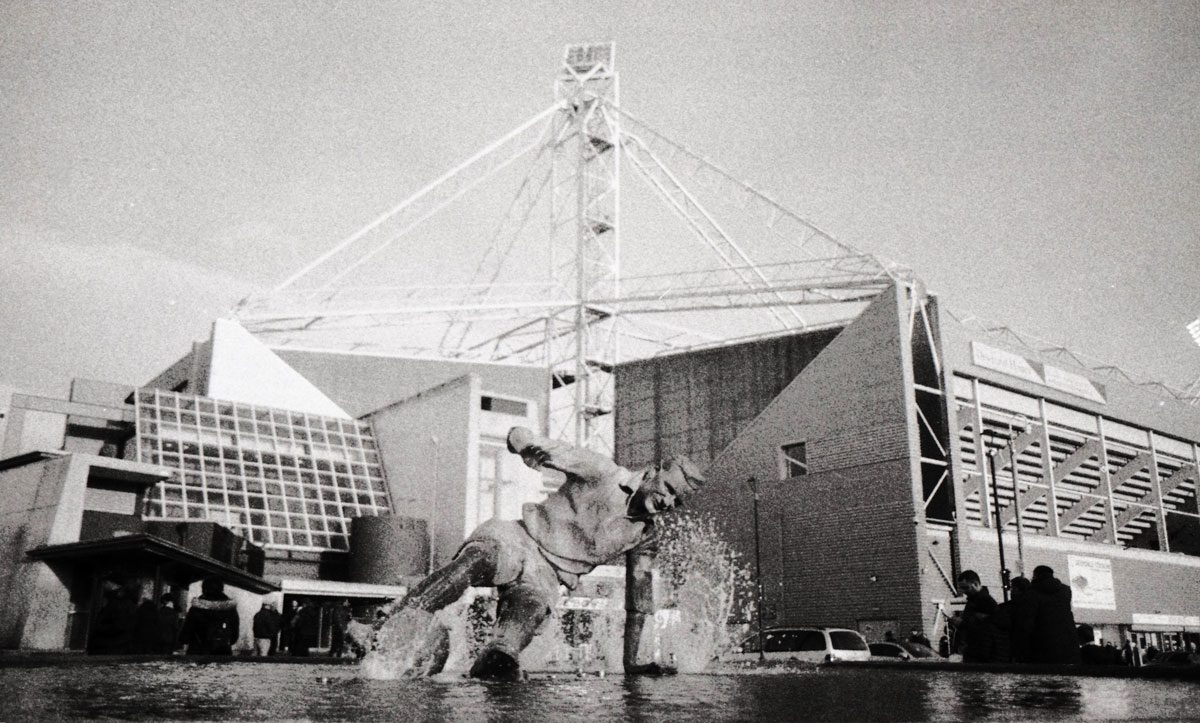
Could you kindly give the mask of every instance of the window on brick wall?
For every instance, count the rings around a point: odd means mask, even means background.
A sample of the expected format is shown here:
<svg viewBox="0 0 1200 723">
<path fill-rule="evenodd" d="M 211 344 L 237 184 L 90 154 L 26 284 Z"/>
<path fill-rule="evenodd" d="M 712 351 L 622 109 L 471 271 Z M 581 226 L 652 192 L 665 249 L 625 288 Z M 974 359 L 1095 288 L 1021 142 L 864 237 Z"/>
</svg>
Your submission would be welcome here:
<svg viewBox="0 0 1200 723">
<path fill-rule="evenodd" d="M 781 445 L 780 450 L 780 472 L 782 480 L 807 474 L 808 470 L 806 451 L 806 442 L 802 441 Z"/>
</svg>

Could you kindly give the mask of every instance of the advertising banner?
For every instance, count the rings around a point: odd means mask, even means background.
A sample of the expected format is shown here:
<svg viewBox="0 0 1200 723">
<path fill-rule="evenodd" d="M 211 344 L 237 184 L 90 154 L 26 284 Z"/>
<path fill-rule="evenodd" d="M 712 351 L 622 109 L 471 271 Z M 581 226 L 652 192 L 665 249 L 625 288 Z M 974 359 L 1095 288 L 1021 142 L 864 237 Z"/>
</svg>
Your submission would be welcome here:
<svg viewBox="0 0 1200 723">
<path fill-rule="evenodd" d="M 1068 555 L 1068 574 L 1072 595 L 1072 607 L 1079 609 L 1116 610 L 1111 561 L 1107 559 Z"/>
</svg>

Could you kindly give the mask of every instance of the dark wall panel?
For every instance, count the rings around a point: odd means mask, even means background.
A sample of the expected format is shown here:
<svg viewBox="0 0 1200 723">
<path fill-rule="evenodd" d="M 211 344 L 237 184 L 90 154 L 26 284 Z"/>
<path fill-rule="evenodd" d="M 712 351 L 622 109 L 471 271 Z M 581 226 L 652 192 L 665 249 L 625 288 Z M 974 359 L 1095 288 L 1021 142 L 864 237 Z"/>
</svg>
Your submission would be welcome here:
<svg viewBox="0 0 1200 723">
<path fill-rule="evenodd" d="M 840 333 L 842 328 L 835 328 L 688 353 L 659 357 L 621 365 L 616 371 L 615 438 L 617 462 L 629 467 L 648 466 L 667 453 L 684 453 L 704 468 Z"/>
</svg>

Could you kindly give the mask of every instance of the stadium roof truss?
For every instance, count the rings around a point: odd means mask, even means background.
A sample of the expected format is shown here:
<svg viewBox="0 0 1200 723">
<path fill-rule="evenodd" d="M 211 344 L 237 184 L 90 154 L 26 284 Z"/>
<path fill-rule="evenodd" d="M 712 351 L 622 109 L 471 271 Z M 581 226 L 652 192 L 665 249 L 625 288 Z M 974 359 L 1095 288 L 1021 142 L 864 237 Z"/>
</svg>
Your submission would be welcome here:
<svg viewBox="0 0 1200 723">
<path fill-rule="evenodd" d="M 494 361 L 545 366 L 552 374 L 551 408 L 546 415 L 553 435 L 602 448 L 610 447 L 605 419 L 612 408 L 612 370 L 617 363 L 670 352 L 847 323 L 888 285 L 912 281 L 909 271 L 838 241 L 792 210 L 646 123 L 620 105 L 613 43 L 568 46 L 554 84 L 554 102 L 303 266 L 267 293 L 242 300 L 234 313 L 244 326 L 274 346 L 322 347 L 466 361 Z M 454 252 L 440 284 L 394 285 L 414 251 L 432 247 Z M 479 194 L 510 199 L 474 233 L 430 231 L 437 218 L 469 216 Z M 637 182 L 637 195 L 624 194 L 629 181 Z"/>
<path fill-rule="evenodd" d="M 244 300 L 235 311 L 241 323 L 273 345 L 325 346 L 448 359 L 539 364 L 552 370 L 555 390 L 569 390 L 551 417 L 560 421 L 556 433 L 590 445 L 612 405 L 611 372 L 616 363 L 672 351 L 848 322 L 876 295 L 906 272 L 836 240 L 778 202 L 660 132 L 620 106 L 613 43 L 568 46 L 554 84 L 555 102 L 309 262 L 265 294 Z M 479 251 L 471 277 L 456 283 L 404 285 L 361 283 L 394 249 L 413 242 L 431 221 L 480 188 L 492 193 L 507 181 L 512 200 L 485 238 L 462 242 Z M 660 201 L 650 233 L 621 222 L 622 184 L 636 178 L 643 196 Z M 537 271 L 522 270 L 515 249 L 535 245 Z M 674 221 L 672 244 L 659 237 L 666 218 Z M 658 254 L 628 254 L 628 238 Z M 625 262 L 650 273 L 626 273 Z M 722 324 L 717 317 L 738 316 Z"/>
</svg>

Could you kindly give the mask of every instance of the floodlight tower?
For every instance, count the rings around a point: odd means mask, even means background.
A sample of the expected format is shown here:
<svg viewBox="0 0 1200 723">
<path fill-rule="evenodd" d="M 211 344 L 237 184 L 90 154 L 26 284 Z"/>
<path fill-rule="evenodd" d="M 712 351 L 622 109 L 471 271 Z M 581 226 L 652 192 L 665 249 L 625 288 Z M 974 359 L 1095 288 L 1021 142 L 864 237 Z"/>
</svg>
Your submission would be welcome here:
<svg viewBox="0 0 1200 723">
<path fill-rule="evenodd" d="M 573 438 L 576 445 L 611 452 L 611 415 L 613 407 L 613 369 L 619 354 L 616 309 L 599 307 L 593 300 L 620 298 L 620 151 L 618 119 L 611 109 L 618 104 L 618 76 L 614 66 L 615 43 L 567 45 L 554 87 L 561 114 L 553 138 L 552 202 L 549 259 L 549 275 L 575 302 L 569 314 L 549 315 L 546 324 L 546 361 L 551 373 L 549 423 L 553 437 Z"/>
<path fill-rule="evenodd" d="M 1185 391 L 1183 396 L 1188 403 L 1194 406 L 1200 404 L 1200 377 L 1197 377 Z M 1200 347 L 1200 318 L 1198 318 L 1185 326 L 1196 345 Z"/>
</svg>

